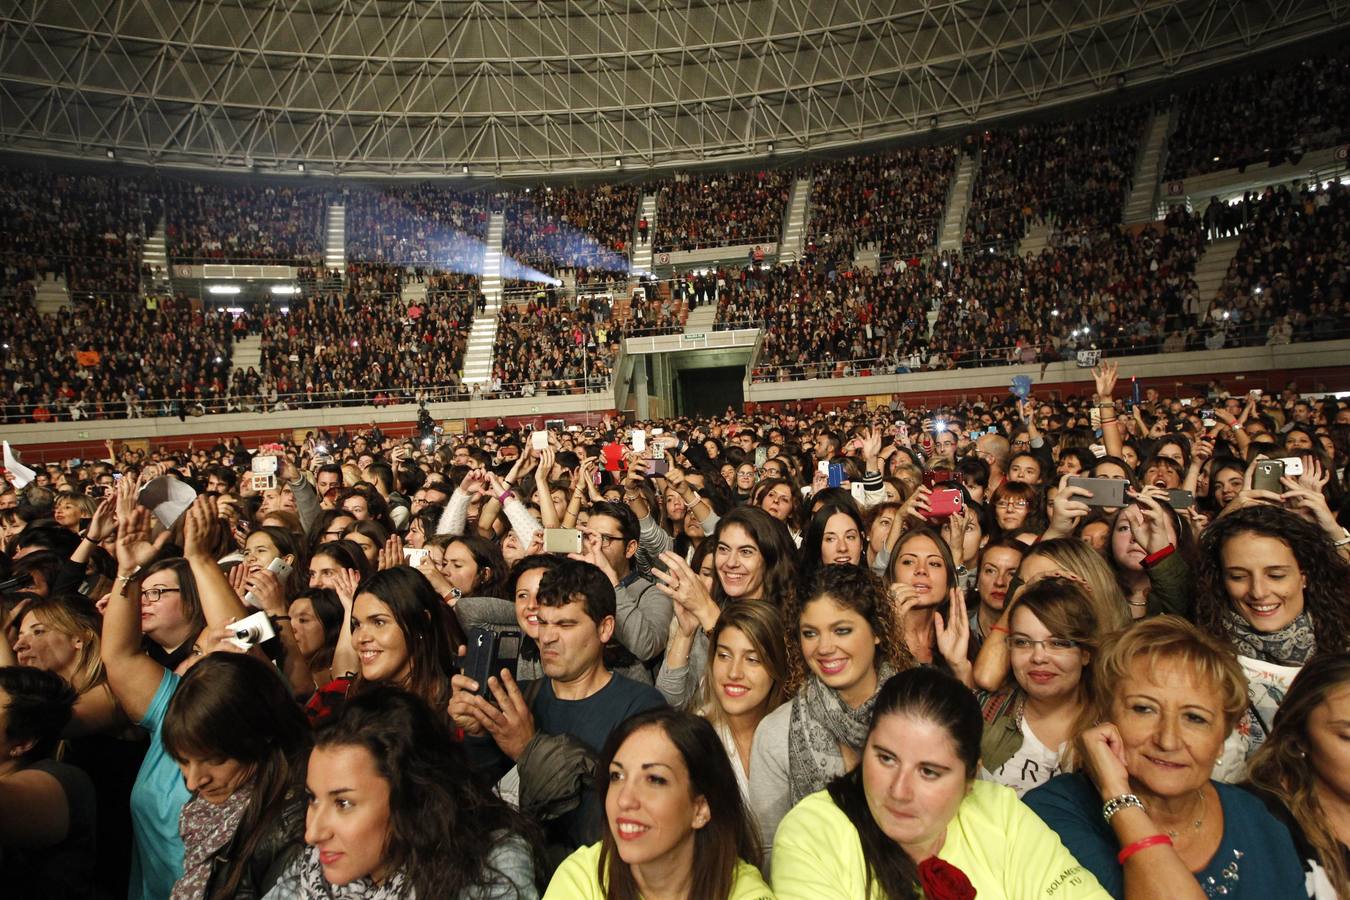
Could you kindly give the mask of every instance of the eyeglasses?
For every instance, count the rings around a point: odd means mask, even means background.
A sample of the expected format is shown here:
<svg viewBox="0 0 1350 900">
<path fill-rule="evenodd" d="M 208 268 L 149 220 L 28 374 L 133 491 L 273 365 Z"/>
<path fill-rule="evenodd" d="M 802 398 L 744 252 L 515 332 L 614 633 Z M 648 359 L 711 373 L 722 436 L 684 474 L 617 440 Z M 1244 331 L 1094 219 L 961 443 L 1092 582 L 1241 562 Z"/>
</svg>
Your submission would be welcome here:
<svg viewBox="0 0 1350 900">
<path fill-rule="evenodd" d="M 181 593 L 181 588 L 150 588 L 141 590 L 141 598 L 143 602 L 158 603 L 164 594 L 175 593 Z"/>
<path fill-rule="evenodd" d="M 1030 652 L 1034 647 L 1039 647 L 1050 653 L 1065 653 L 1078 649 L 1079 643 L 1075 640 L 1060 638 L 1051 638 L 1044 640 L 1035 640 L 1022 635 L 1013 635 L 1006 638 L 1008 647 L 1015 652 Z"/>
<path fill-rule="evenodd" d="M 1002 499 L 995 504 L 997 509 L 1006 510 L 1023 510 L 1028 508 L 1028 501 L 1019 499 L 1015 500 Z"/>
<path fill-rule="evenodd" d="M 599 541 L 602 548 L 606 549 L 616 542 L 623 542 L 623 536 L 615 536 L 597 532 L 590 533 Z"/>
</svg>

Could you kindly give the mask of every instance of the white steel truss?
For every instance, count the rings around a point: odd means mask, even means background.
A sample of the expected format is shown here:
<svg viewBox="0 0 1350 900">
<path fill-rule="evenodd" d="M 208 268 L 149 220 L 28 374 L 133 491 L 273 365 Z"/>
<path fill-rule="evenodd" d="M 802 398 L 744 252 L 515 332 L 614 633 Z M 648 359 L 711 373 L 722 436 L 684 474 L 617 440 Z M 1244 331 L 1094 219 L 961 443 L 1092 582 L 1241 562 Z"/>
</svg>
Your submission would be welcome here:
<svg viewBox="0 0 1350 900">
<path fill-rule="evenodd" d="M 437 0 L 10 0 L 0 5 L 0 149 L 127 160 L 158 165 L 315 171 L 343 175 L 408 175 L 556 173 L 701 163 L 841 146 L 1050 106 L 1172 76 L 1344 27 L 1350 0 L 1024 0 L 882 2 L 878 0 L 624 0 L 456 2 Z"/>
</svg>

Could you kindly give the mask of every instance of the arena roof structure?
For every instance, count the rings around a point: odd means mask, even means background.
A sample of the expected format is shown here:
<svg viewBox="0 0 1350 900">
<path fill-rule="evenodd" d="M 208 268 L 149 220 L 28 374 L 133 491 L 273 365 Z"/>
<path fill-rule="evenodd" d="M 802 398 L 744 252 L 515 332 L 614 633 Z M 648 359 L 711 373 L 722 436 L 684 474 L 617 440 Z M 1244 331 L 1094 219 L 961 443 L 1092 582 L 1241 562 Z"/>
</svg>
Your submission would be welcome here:
<svg viewBox="0 0 1350 900">
<path fill-rule="evenodd" d="M 11 0 L 0 13 L 0 149 L 212 169 L 402 176 L 595 172 L 729 161 L 899 137 L 1086 98 L 1284 46 L 1297 53 L 1300 41 L 1344 26 L 1350 0 L 1017 0 L 897 2 L 838 0 L 432 2 L 425 0 Z"/>
</svg>

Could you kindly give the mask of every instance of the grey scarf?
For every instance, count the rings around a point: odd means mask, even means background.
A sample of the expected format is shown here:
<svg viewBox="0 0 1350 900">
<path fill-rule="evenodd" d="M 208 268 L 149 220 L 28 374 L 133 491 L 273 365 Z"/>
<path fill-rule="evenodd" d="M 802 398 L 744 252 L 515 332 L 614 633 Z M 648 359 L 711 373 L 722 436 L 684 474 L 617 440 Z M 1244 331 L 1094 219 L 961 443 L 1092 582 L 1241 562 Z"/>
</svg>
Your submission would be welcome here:
<svg viewBox="0 0 1350 900">
<path fill-rule="evenodd" d="M 368 877 L 343 885 L 332 885 L 325 879 L 317 847 L 310 847 L 292 864 L 299 869 L 299 878 L 302 897 L 326 900 L 414 900 L 415 893 L 401 871 L 393 874 L 380 885 L 376 885 Z"/>
<path fill-rule="evenodd" d="M 183 807 L 180 813 L 179 829 L 185 848 L 183 874 L 172 889 L 171 900 L 201 900 L 205 895 L 218 854 L 226 849 L 233 840 L 248 805 L 250 789 L 240 788 L 221 804 L 214 804 L 197 796 L 192 797 Z"/>
<path fill-rule="evenodd" d="M 1304 610 L 1290 624 L 1275 632 L 1265 633 L 1255 630 L 1247 621 L 1229 607 L 1223 610 L 1223 625 L 1227 636 L 1241 655 L 1273 664 L 1296 667 L 1304 665 L 1316 652 L 1316 642 L 1310 615 Z"/>
<path fill-rule="evenodd" d="M 792 702 L 789 727 L 788 770 L 791 801 L 794 805 L 806 796 L 825 788 L 828 782 L 845 771 L 840 744 L 860 752 L 865 742 L 876 697 L 876 692 L 856 709 L 849 709 L 838 694 L 812 674 Z M 878 690 L 896 671 L 884 661 L 878 673 Z"/>
</svg>

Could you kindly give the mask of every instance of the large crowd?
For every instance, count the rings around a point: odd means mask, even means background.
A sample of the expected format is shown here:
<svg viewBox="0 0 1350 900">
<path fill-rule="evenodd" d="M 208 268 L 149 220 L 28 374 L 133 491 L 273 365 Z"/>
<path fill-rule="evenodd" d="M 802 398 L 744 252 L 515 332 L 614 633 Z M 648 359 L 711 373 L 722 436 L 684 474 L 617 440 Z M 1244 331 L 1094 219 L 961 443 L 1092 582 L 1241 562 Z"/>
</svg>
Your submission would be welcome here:
<svg viewBox="0 0 1350 900">
<path fill-rule="evenodd" d="M 493 376 L 486 389 L 475 387 L 481 393 L 498 396 L 527 396 L 581 393 L 608 386 L 620 333 L 610 322 L 605 300 L 582 296 L 573 309 L 558 303 L 542 303 L 532 300 L 523 304 L 504 304 L 499 313 L 494 350 Z"/>
<path fill-rule="evenodd" d="M 971 248 L 1007 247 L 1021 239 L 1033 224 L 1043 224 L 1062 231 L 1085 229 L 1098 231 L 1120 221 L 1134 174 L 1135 154 L 1141 143 L 1149 108 L 1142 104 L 1120 105 L 1088 116 L 989 130 L 965 140 L 965 152 L 978 152 L 980 157 L 963 243 Z"/>
<path fill-rule="evenodd" d="M 164 180 L 157 186 L 166 208 L 165 237 L 169 257 L 175 262 L 214 263 L 258 262 L 292 265 L 318 265 L 324 254 L 322 228 L 325 212 L 325 193 L 318 189 L 277 185 L 265 187 L 233 183 L 221 184 L 198 181 Z"/>
<path fill-rule="evenodd" d="M 1208 173 L 1263 164 L 1271 166 L 1298 162 L 1306 152 L 1343 144 L 1350 135 L 1350 56 L 1343 49 L 1331 55 L 1301 57 L 1289 68 L 1244 71 L 1181 93 L 1171 115 L 1175 127 L 1168 139 L 1164 177 L 1169 181 Z"/>
<path fill-rule="evenodd" d="M 809 226 L 810 239 L 816 253 L 826 258 L 851 262 L 859 247 L 875 246 L 882 258 L 921 256 L 936 249 L 958 156 L 954 145 L 938 145 L 855 156 L 816 164 L 812 174 Z"/>
<path fill-rule="evenodd" d="M 1350 895 L 1344 734 L 1350 685 L 1350 404 L 1297 390 L 1230 392 L 1216 380 L 1204 394 L 1122 390 L 1127 371 L 1107 361 L 1083 391 L 907 409 L 902 402 L 811 411 L 794 404 L 715 418 L 547 427 L 538 421 L 456 435 L 325 430 L 257 448 L 223 435 L 178 451 L 106 444 L 107 457 L 8 469 L 0 499 L 0 848 L 10 893 L 27 898 L 540 898 L 674 897 L 683 900 L 944 900 L 981 897 L 1335 898 Z"/>
<path fill-rule="evenodd" d="M 421 269 L 474 274 L 481 270 L 489 218 L 489 197 L 425 183 L 409 186 L 386 186 L 379 189 L 352 189 L 344 193 L 348 259 L 357 263 L 396 264 Z"/>
<path fill-rule="evenodd" d="M 569 273 L 578 286 L 628 281 L 628 261 L 635 233 L 641 189 L 635 185 L 604 184 L 600 185 L 542 187 L 518 193 L 506 206 L 503 256 L 550 276 Z"/>
<path fill-rule="evenodd" d="M 715 246 L 744 244 L 751 245 L 777 243 L 783 230 L 786 208 L 793 182 L 793 172 L 782 169 L 757 169 L 745 171 L 681 173 L 657 184 L 658 210 L 652 246 L 656 252 L 683 251 Z"/>
</svg>

